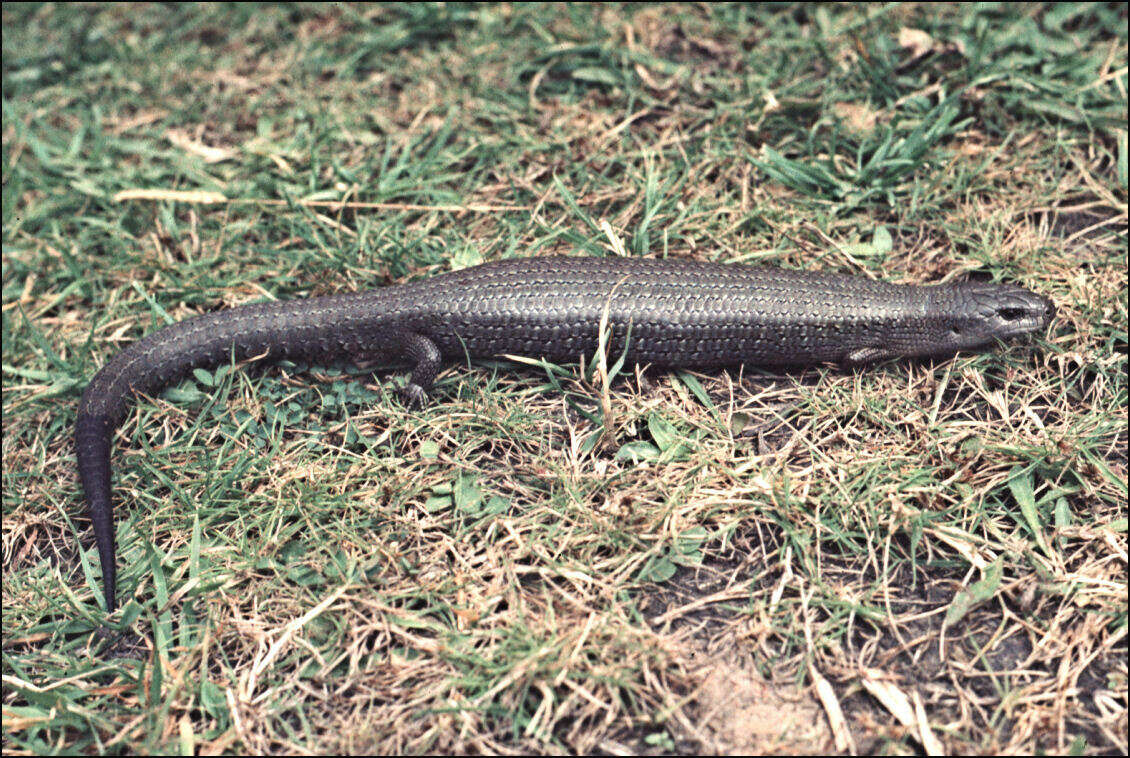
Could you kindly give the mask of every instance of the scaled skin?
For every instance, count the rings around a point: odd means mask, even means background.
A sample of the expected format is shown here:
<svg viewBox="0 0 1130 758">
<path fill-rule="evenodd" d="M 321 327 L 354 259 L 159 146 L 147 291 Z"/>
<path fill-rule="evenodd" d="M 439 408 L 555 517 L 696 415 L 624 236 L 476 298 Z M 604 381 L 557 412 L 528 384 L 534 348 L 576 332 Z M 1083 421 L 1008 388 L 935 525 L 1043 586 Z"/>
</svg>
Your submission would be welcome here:
<svg viewBox="0 0 1130 758">
<path fill-rule="evenodd" d="M 737 364 L 791 366 L 835 362 L 854 367 L 887 358 L 950 355 L 960 350 L 979 349 L 1044 329 L 1055 314 L 1049 299 L 1012 285 L 975 283 L 917 287 L 842 275 L 669 259 L 547 257 L 498 261 L 405 284 L 354 294 L 250 305 L 195 317 L 154 332 L 113 357 L 94 377 L 81 398 L 75 432 L 78 465 L 99 552 L 108 612 L 116 610 L 114 525 L 111 499 L 110 438 L 138 393 L 152 394 L 195 368 L 264 356 L 266 360 L 299 359 L 321 362 L 359 358 L 411 364 L 412 376 L 402 395 L 409 403 L 423 404 L 444 359 L 487 358 L 510 353 L 565 363 L 597 350 L 599 325 L 606 310 L 612 334 L 609 354 L 626 354 L 629 361 L 660 366 L 705 368 Z"/>
</svg>

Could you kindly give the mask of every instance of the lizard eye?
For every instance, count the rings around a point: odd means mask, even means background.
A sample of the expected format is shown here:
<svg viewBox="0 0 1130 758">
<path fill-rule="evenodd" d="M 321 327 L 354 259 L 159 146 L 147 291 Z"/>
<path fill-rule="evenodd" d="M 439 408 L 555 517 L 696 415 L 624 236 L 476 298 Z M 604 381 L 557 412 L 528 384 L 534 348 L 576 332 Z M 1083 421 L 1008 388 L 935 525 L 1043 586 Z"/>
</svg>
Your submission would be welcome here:
<svg viewBox="0 0 1130 758">
<path fill-rule="evenodd" d="M 998 316 L 1007 321 L 1012 321 L 1021 319 L 1025 317 L 1027 311 L 1023 308 L 1017 307 L 1004 307 L 997 309 Z"/>
</svg>

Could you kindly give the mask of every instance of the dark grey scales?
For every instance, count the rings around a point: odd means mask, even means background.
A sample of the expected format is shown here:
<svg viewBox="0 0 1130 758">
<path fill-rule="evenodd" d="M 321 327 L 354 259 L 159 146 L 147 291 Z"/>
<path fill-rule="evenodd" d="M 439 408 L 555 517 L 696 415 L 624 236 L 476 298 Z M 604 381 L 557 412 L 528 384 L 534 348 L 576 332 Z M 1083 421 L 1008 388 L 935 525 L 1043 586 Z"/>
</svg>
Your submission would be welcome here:
<svg viewBox="0 0 1130 758">
<path fill-rule="evenodd" d="M 951 354 L 1044 329 L 1055 313 L 1050 300 L 1013 285 L 978 283 L 925 286 L 899 285 L 843 275 L 667 259 L 546 257 L 500 261 L 369 292 L 246 306 L 204 315 L 164 327 L 117 354 L 94 377 L 81 398 L 75 429 L 78 466 L 96 536 L 108 610 L 115 610 L 115 544 L 110 482 L 110 440 L 138 392 L 151 394 L 192 369 L 260 356 L 321 361 L 351 358 L 409 362 L 414 366 L 405 395 L 413 402 L 423 402 L 443 360 L 516 354 L 562 362 L 593 354 L 606 302 L 613 334 L 610 354 L 619 355 L 630 322 L 629 361 L 659 366 L 704 368 L 731 365 L 799 365 L 832 362 L 853 366 L 887 358 Z"/>
</svg>

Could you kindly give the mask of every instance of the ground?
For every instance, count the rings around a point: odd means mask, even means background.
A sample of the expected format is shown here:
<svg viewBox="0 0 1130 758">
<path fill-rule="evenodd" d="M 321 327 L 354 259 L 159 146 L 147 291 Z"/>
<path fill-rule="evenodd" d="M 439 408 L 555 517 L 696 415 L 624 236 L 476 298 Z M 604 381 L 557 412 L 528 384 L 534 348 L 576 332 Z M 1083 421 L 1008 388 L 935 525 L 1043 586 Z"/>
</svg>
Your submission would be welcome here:
<svg viewBox="0 0 1130 758">
<path fill-rule="evenodd" d="M 1124 5 L 313 5 L 9 5 L 3 9 L 3 753 L 63 752 L 938 753 L 1127 753 L 1127 20 Z M 95 371 L 120 349 L 169 321 L 246 302 L 366 290 L 502 257 L 550 254 L 671 256 L 844 272 L 912 284 L 974 278 L 1018 283 L 1053 298 L 1059 315 L 1047 333 L 985 353 L 842 370 L 665 372 L 625 366 L 605 385 L 587 364 L 545 368 L 503 360 L 447 367 L 427 409 L 406 409 L 391 390 L 404 375 L 366 365 L 244 365 L 205 370 L 137 406 L 114 438 L 121 610 L 108 620 L 70 442 L 78 395 Z"/>
</svg>

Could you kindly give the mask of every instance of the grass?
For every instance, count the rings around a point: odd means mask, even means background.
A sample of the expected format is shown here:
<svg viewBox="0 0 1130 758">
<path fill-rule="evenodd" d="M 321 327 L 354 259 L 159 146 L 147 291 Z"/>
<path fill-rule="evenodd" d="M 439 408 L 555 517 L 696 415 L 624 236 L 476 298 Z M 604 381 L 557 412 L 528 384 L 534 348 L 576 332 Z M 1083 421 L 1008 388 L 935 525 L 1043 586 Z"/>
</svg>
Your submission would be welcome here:
<svg viewBox="0 0 1130 758">
<path fill-rule="evenodd" d="M 6 6 L 3 12 L 3 746 L 6 754 L 61 752 L 1021 752 L 1127 752 L 1127 248 L 1126 13 L 1119 5 L 839 6 L 415 6 Z M 104 621 L 97 562 L 76 479 L 70 439 L 78 393 L 112 353 L 170 320 L 252 301 L 367 289 L 503 256 L 624 252 L 838 270 L 910 283 L 969 277 L 1015 281 L 1054 298 L 1060 317 L 1046 338 L 941 362 L 890 362 L 867 371 L 661 373 L 622 366 L 606 389 L 592 369 L 488 362 L 445 370 L 428 409 L 409 412 L 388 391 L 399 375 L 347 366 L 219 367 L 140 403 L 115 438 L 121 612 L 113 644 L 93 633 Z"/>
</svg>

